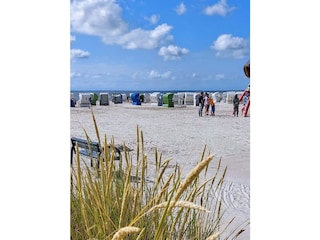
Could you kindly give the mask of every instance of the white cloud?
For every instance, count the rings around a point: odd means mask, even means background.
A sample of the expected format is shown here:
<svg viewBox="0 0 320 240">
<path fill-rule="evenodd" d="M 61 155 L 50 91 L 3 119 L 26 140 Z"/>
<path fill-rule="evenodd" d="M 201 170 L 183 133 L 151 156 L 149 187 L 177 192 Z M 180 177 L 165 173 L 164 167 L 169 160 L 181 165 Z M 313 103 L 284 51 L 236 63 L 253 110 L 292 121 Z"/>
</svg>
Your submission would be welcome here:
<svg viewBox="0 0 320 240">
<path fill-rule="evenodd" d="M 219 80 L 221 79 L 224 79 L 225 77 L 225 75 L 223 74 L 217 74 L 216 73 L 215 78 Z"/>
<path fill-rule="evenodd" d="M 169 47 L 161 47 L 158 53 L 159 55 L 164 57 L 164 60 L 176 60 L 181 58 L 181 56 L 185 55 L 190 51 L 185 48 L 181 48 L 177 46 L 171 45 L 167 46 Z"/>
<path fill-rule="evenodd" d="M 216 56 L 223 57 L 243 58 L 249 55 L 249 41 L 243 38 L 238 37 L 234 37 L 230 34 L 221 34 L 217 39 L 211 46 L 211 48 L 217 51 Z"/>
<path fill-rule="evenodd" d="M 177 6 L 175 10 L 178 15 L 180 15 L 184 14 L 187 10 L 187 9 L 183 2 L 181 3 Z"/>
<path fill-rule="evenodd" d="M 154 70 L 153 70 L 149 73 L 149 77 L 152 78 L 169 78 L 171 74 L 171 72 L 169 71 L 166 72 L 161 74 L 161 73 L 158 72 Z"/>
<path fill-rule="evenodd" d="M 72 35 L 70 35 L 70 41 L 71 43 L 76 41 L 76 37 Z"/>
<path fill-rule="evenodd" d="M 171 26 L 164 24 L 158 26 L 152 30 L 144 30 L 139 28 L 131 30 L 128 29 L 128 24 L 121 18 L 122 10 L 119 4 L 117 4 L 115 0 L 82 0 L 84 1 L 74 0 L 71 4 L 71 31 L 90 35 L 99 36 L 105 44 L 116 44 L 128 49 L 135 49 L 139 48 L 150 49 L 156 48 L 161 44 L 172 37 L 168 35 L 172 28 Z M 159 20 L 159 16 L 154 15 L 149 19 L 155 23 Z"/>
<path fill-rule="evenodd" d="M 235 49 L 242 48 L 246 46 L 246 42 L 243 38 L 237 37 L 232 37 L 232 35 L 230 34 L 222 34 L 224 35 L 220 35 L 214 43 L 213 47 L 217 50 L 225 50 L 231 48 L 231 49 Z"/>
<path fill-rule="evenodd" d="M 103 76 L 99 75 L 93 75 L 92 78 L 97 79 L 101 78 Z"/>
<path fill-rule="evenodd" d="M 81 73 L 71 72 L 70 73 L 70 77 L 72 78 L 76 77 L 80 77 L 83 75 Z"/>
<path fill-rule="evenodd" d="M 90 53 L 86 51 L 84 51 L 80 49 L 71 49 L 70 52 L 70 57 L 71 59 L 78 58 L 85 58 L 89 57 Z"/>
<path fill-rule="evenodd" d="M 91 35 L 104 36 L 106 35 L 115 36 L 119 35 L 127 31 L 127 24 L 123 21 L 121 17 L 122 11 L 121 7 L 112 0 L 86 0 L 80 1 L 74 0 L 76 1 L 71 2 L 70 10 L 71 10 L 70 18 L 71 22 L 71 31 L 83 33 Z"/>
<path fill-rule="evenodd" d="M 207 15 L 219 15 L 224 16 L 229 12 L 230 12 L 234 10 L 234 7 L 228 7 L 226 0 L 221 0 L 221 1 L 213 5 L 209 6 L 205 8 L 204 13 Z"/>
<path fill-rule="evenodd" d="M 138 49 L 136 48 L 150 49 L 157 48 L 164 40 L 172 28 L 172 27 L 166 24 L 162 24 L 162 25 L 157 26 L 154 30 L 148 31 L 140 29 L 135 29 L 117 39 L 117 43 L 128 49 Z"/>
<path fill-rule="evenodd" d="M 150 17 L 151 18 L 146 17 L 144 18 L 152 24 L 157 24 L 160 19 L 160 15 L 155 15 L 155 14 Z"/>
</svg>

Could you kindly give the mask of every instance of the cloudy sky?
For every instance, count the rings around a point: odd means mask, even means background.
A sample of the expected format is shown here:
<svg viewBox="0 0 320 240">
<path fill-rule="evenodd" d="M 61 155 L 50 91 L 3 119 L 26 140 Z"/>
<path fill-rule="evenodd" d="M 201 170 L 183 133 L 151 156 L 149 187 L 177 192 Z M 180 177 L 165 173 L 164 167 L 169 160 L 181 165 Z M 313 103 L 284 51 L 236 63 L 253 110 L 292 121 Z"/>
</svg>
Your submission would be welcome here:
<svg viewBox="0 0 320 240">
<path fill-rule="evenodd" d="M 222 0 L 151 1 L 135 0 L 72 0 L 70 4 L 70 90 L 214 90 L 240 90 L 245 88 L 249 82 L 243 72 L 243 66 L 250 58 L 250 1 Z"/>
</svg>

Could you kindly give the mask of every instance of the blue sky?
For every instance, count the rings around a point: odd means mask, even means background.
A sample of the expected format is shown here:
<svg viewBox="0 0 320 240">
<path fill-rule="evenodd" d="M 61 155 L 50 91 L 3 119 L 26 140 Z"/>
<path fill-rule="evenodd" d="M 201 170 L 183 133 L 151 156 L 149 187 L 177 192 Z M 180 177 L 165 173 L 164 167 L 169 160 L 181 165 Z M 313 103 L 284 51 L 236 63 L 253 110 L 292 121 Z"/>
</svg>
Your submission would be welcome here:
<svg viewBox="0 0 320 240">
<path fill-rule="evenodd" d="M 97 0 L 76 0 L 70 2 L 70 90 L 198 90 L 233 90 L 244 89 L 250 81 L 243 73 L 243 65 L 250 59 L 250 1 L 220 0 L 209 1 L 205 0 L 193 1 L 147 1 L 133 0 L 129 1 Z"/>
</svg>

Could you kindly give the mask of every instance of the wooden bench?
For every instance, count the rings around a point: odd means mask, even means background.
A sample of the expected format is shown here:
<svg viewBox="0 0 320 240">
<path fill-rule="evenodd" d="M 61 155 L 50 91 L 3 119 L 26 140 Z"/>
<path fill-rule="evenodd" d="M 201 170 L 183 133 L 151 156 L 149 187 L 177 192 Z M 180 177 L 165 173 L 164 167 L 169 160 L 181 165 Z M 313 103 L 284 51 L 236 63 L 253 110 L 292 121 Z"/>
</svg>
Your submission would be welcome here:
<svg viewBox="0 0 320 240">
<path fill-rule="evenodd" d="M 93 159 L 97 159 L 97 164 L 99 167 L 99 162 L 100 156 L 103 152 L 103 151 L 102 147 L 101 149 L 98 142 L 92 142 L 94 141 L 89 142 L 85 139 L 81 139 L 76 137 L 72 137 L 71 140 L 72 145 L 71 148 L 71 166 L 73 162 L 73 153 L 76 153 L 76 145 L 78 145 L 79 154 L 88 157 L 90 157 L 91 161 L 91 168 L 93 165 Z M 120 160 L 121 156 L 121 150 L 117 147 L 113 147 L 113 148 L 109 145 L 108 144 L 108 148 L 113 150 L 114 148 L 115 154 L 114 160 Z"/>
</svg>

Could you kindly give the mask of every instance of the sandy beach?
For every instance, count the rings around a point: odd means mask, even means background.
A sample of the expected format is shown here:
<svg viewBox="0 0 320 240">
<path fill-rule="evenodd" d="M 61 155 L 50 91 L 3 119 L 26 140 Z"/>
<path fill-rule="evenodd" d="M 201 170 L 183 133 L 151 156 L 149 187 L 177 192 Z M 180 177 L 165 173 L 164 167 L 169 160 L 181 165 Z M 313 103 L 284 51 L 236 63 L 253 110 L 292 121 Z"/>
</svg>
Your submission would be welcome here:
<svg viewBox="0 0 320 240">
<path fill-rule="evenodd" d="M 126 143 L 129 148 L 136 149 L 136 132 L 137 126 L 143 131 L 145 150 L 151 166 L 155 147 L 161 153 L 163 159 L 172 158 L 172 164 L 178 163 L 184 176 L 194 167 L 201 157 L 204 145 L 217 161 L 221 156 L 223 165 L 228 167 L 222 196 L 224 207 L 236 217 L 236 222 L 240 223 L 250 219 L 250 117 L 244 117 L 240 114 L 238 118 L 232 115 L 232 104 L 224 103 L 216 103 L 216 109 L 215 116 L 198 116 L 198 107 L 191 105 L 178 105 L 170 108 L 146 103 L 139 105 L 133 105 L 128 102 L 117 104 L 111 103 L 107 106 L 91 106 L 99 129 L 100 136 L 107 135 L 108 141 L 113 137 L 116 144 Z M 70 137 L 76 137 L 85 138 L 84 128 L 92 140 L 97 140 L 90 108 L 86 107 L 71 107 L 70 112 Z M 250 239 L 250 227 L 247 227 L 245 232 L 237 239 Z"/>
</svg>

